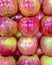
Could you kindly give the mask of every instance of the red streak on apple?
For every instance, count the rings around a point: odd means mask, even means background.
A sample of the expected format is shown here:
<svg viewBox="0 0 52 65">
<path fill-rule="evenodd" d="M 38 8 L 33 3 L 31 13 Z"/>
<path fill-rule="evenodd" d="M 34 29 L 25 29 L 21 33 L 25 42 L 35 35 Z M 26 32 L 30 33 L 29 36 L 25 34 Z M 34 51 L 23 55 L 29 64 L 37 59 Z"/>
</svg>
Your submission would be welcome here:
<svg viewBox="0 0 52 65">
<path fill-rule="evenodd" d="M 41 24 L 41 32 L 44 34 L 42 35 L 48 36 L 52 36 L 52 17 L 48 16 L 46 16 L 42 19 Z"/>
<path fill-rule="evenodd" d="M 18 28 L 19 26 L 19 31 L 25 36 L 34 36 L 39 30 L 39 22 L 36 18 L 32 17 L 24 17 L 19 21 Z"/>
</svg>

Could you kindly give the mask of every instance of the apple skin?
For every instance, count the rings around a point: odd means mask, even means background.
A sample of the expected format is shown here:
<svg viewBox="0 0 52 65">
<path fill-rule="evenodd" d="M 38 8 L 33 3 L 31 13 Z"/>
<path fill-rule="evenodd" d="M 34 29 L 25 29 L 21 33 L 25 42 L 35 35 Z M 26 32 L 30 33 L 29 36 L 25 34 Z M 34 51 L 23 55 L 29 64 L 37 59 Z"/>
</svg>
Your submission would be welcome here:
<svg viewBox="0 0 52 65">
<path fill-rule="evenodd" d="M 40 61 L 37 55 L 36 54 L 32 56 L 26 56 L 22 55 L 19 59 L 17 65 L 40 65 Z"/>
<path fill-rule="evenodd" d="M 36 53 L 40 58 L 43 54 L 43 53 L 40 47 L 39 46 L 36 52 Z"/>
<path fill-rule="evenodd" d="M 0 17 L 0 34 L 1 36 L 5 36 L 6 37 L 11 36 L 15 34 L 16 34 L 17 30 L 17 22 L 10 19 L 11 18 L 6 17 L 2 17 L 1 19 Z"/>
<path fill-rule="evenodd" d="M 36 15 L 39 11 L 40 9 L 40 5 L 39 0 L 19 0 L 19 9 L 21 13 L 25 16 L 32 16 Z"/>
<path fill-rule="evenodd" d="M 42 52 L 46 55 L 51 56 L 52 56 L 52 37 L 43 36 L 40 41 L 40 44 Z"/>
<path fill-rule="evenodd" d="M 17 21 L 15 22 L 19 22 L 19 20 L 24 16 L 18 11 L 19 12 L 12 17 L 11 18 L 11 19 Z"/>
<path fill-rule="evenodd" d="M 31 55 L 35 54 L 36 51 L 38 47 L 38 39 L 35 37 L 21 37 L 18 41 L 18 48 L 21 53 L 25 55 Z"/>
<path fill-rule="evenodd" d="M 52 16 L 52 0 L 44 0 L 43 3 L 43 10 L 45 14 L 50 16 L 51 14 Z"/>
<path fill-rule="evenodd" d="M 39 39 L 42 37 L 42 33 L 40 31 L 36 33 L 38 34 L 34 35 Z"/>
<path fill-rule="evenodd" d="M 34 17 L 37 18 L 40 22 L 44 16 L 45 16 L 43 12 L 41 11 L 39 11 L 37 15 Z"/>
<path fill-rule="evenodd" d="M 31 17 L 24 17 L 20 19 L 18 26 L 20 32 L 25 36 L 34 36 L 39 30 L 39 20 L 35 19 L 37 18 Z"/>
<path fill-rule="evenodd" d="M 0 3 L 0 15 L 4 16 L 8 16 L 9 17 L 17 13 L 18 9 L 18 4 L 16 0 L 1 0 Z"/>
<path fill-rule="evenodd" d="M 48 16 L 46 16 L 42 19 L 41 24 L 41 31 L 43 35 L 48 36 L 52 36 L 52 17 Z"/>
<path fill-rule="evenodd" d="M 41 57 L 41 65 L 52 65 L 52 57 L 46 56 L 45 55 Z"/>
<path fill-rule="evenodd" d="M 13 54 L 16 59 L 17 59 L 22 55 L 20 51 L 19 50 L 18 48 L 14 53 L 15 54 Z"/>
<path fill-rule="evenodd" d="M 17 29 L 17 33 L 15 35 L 16 38 L 18 39 L 24 35 L 18 30 Z"/>
<path fill-rule="evenodd" d="M 42 4 L 44 0 L 39 0 L 40 4 L 42 5 Z"/>
<path fill-rule="evenodd" d="M 0 37 L 0 55 L 9 56 L 7 55 L 12 55 L 16 50 L 17 42 L 16 38 L 12 37 Z"/>
<path fill-rule="evenodd" d="M 13 56 L 3 57 L 5 56 L 0 56 L 0 65 L 16 65 L 16 62 L 14 57 Z"/>
</svg>

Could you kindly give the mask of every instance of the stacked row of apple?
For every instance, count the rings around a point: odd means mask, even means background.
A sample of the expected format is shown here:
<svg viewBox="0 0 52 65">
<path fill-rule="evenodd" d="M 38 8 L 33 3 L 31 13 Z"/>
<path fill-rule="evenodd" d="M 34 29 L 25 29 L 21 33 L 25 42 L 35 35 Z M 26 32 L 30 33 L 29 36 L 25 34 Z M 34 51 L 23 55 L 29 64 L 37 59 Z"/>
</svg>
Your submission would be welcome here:
<svg viewBox="0 0 52 65">
<path fill-rule="evenodd" d="M 16 0 L 18 1 L 14 0 L 0 0 L 0 65 L 52 65 L 52 0 Z M 16 61 L 17 59 L 17 63 Z"/>
</svg>

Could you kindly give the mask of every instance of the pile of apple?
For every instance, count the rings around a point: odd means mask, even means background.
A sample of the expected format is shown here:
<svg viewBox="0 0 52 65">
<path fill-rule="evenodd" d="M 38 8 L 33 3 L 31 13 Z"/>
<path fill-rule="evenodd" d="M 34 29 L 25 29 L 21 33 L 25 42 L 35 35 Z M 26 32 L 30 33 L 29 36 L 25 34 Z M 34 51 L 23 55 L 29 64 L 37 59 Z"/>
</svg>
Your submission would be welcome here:
<svg viewBox="0 0 52 65">
<path fill-rule="evenodd" d="M 0 0 L 0 65 L 52 65 L 52 0 Z"/>
</svg>

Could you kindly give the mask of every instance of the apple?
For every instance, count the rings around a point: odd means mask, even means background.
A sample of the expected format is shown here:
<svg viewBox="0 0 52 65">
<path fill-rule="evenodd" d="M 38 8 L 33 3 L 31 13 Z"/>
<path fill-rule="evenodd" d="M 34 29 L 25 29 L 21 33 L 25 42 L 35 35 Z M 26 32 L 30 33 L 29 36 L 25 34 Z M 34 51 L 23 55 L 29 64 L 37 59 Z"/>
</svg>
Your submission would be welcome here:
<svg viewBox="0 0 52 65">
<path fill-rule="evenodd" d="M 17 13 L 18 9 L 18 4 L 16 0 L 1 0 L 0 3 L 0 15 L 5 16 L 9 16 L 9 17 Z"/>
<path fill-rule="evenodd" d="M 16 63 L 15 58 L 11 56 L 6 57 L 2 56 L 0 56 L 0 65 L 15 65 Z"/>
<path fill-rule="evenodd" d="M 9 56 L 7 55 L 12 55 L 16 50 L 17 42 L 16 38 L 12 37 L 0 37 L 0 55 Z"/>
<path fill-rule="evenodd" d="M 44 0 L 39 0 L 40 4 L 40 10 L 43 11 L 43 5 L 42 5 Z"/>
<path fill-rule="evenodd" d="M 21 37 L 18 41 L 18 48 L 21 53 L 25 55 L 31 55 L 35 54 L 36 51 L 38 47 L 38 39 L 35 37 Z"/>
<path fill-rule="evenodd" d="M 46 16 L 42 19 L 41 24 L 41 32 L 44 34 L 42 35 L 48 36 L 52 36 L 52 17 L 48 16 Z"/>
<path fill-rule="evenodd" d="M 44 16 L 45 16 L 43 12 L 41 11 L 39 11 L 37 15 L 34 17 L 37 18 L 40 22 Z"/>
<path fill-rule="evenodd" d="M 40 65 L 40 61 L 37 55 L 36 54 L 32 56 L 26 56 L 22 55 L 19 59 L 17 65 Z"/>
<path fill-rule="evenodd" d="M 52 57 L 46 56 L 45 55 L 41 57 L 41 65 L 52 65 Z"/>
<path fill-rule="evenodd" d="M 25 36 L 34 36 L 39 30 L 39 20 L 35 19 L 37 18 L 31 17 L 24 17 L 20 19 L 18 26 L 20 32 Z"/>
<path fill-rule="evenodd" d="M 14 55 L 13 53 L 14 57 L 18 59 L 22 54 L 21 53 L 18 48 L 17 49 L 14 53 Z"/>
<path fill-rule="evenodd" d="M 0 17 L 0 35 L 3 36 L 11 36 L 15 34 L 16 34 L 17 30 L 17 22 L 10 19 L 11 18 L 6 17 L 2 17 L 1 19 Z"/>
<path fill-rule="evenodd" d="M 17 29 L 17 33 L 15 35 L 16 38 L 18 39 L 24 35 L 18 30 Z"/>
<path fill-rule="evenodd" d="M 43 36 L 40 41 L 40 44 L 42 52 L 46 55 L 51 56 L 52 56 L 52 37 Z"/>
<path fill-rule="evenodd" d="M 34 35 L 39 39 L 42 37 L 42 33 L 40 31 L 36 33 L 38 34 Z"/>
<path fill-rule="evenodd" d="M 40 5 L 39 0 L 19 0 L 19 9 L 21 13 L 25 16 L 32 16 L 36 15 L 39 11 L 40 9 Z"/>
<path fill-rule="evenodd" d="M 46 15 L 52 15 L 52 0 L 44 0 L 43 3 L 43 10 Z"/>
<path fill-rule="evenodd" d="M 19 12 L 12 17 L 11 18 L 11 19 L 16 21 L 19 22 L 19 20 L 24 16 Z"/>
<path fill-rule="evenodd" d="M 42 5 L 42 4 L 44 0 L 39 0 L 40 4 Z"/>
<path fill-rule="evenodd" d="M 43 54 L 43 53 L 40 47 L 39 46 L 36 52 L 36 53 L 40 58 Z"/>
</svg>

